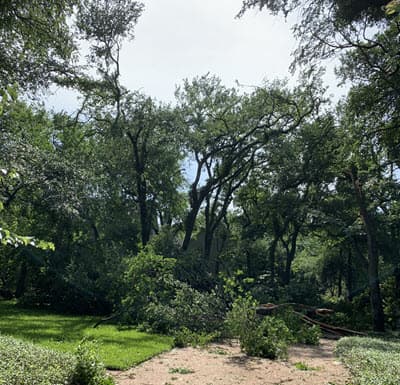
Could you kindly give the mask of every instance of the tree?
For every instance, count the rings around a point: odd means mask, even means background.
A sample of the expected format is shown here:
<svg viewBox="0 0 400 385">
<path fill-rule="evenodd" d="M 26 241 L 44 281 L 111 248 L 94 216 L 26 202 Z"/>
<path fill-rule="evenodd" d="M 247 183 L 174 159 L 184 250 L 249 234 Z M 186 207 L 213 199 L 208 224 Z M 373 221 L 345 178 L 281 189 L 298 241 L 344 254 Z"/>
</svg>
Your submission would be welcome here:
<svg viewBox="0 0 400 385">
<path fill-rule="evenodd" d="M 20 0 L 12 2 L 6 1 L 1 2 L 0 9 L 0 89 L 4 89 L 9 85 L 17 84 L 24 89 L 33 89 L 39 86 L 47 86 L 57 75 L 69 73 L 70 64 L 76 49 L 68 23 L 68 19 L 72 16 L 75 7 L 79 2 L 75 0 L 53 0 L 49 1 L 35 0 Z"/>
<path fill-rule="evenodd" d="M 182 183 L 182 176 L 180 170 L 182 154 L 175 124 L 176 118 L 172 109 L 167 106 L 159 105 L 149 97 L 138 94 L 128 94 L 120 105 L 121 116 L 118 122 L 118 132 L 105 127 L 105 131 L 100 140 L 104 156 L 103 160 L 106 175 L 113 181 L 115 188 L 119 189 L 119 194 L 128 207 L 135 208 L 134 213 L 138 213 L 142 245 L 146 245 L 150 239 L 151 235 L 158 232 L 161 227 L 170 226 L 177 217 L 181 209 L 179 189 Z M 101 127 L 101 123 L 97 125 Z"/>
<path fill-rule="evenodd" d="M 256 7 L 260 9 L 265 8 L 274 14 L 282 14 L 286 16 L 295 12 L 300 12 L 300 21 L 293 28 L 294 33 L 299 42 L 298 47 L 295 51 L 294 60 L 292 66 L 293 70 L 297 65 L 303 68 L 317 67 L 321 66 L 321 60 L 326 59 L 350 49 L 362 47 L 368 49 L 376 46 L 376 41 L 371 37 L 376 29 L 383 30 L 390 24 L 383 6 L 387 4 L 388 0 L 353 0 L 349 1 L 339 0 L 322 0 L 318 1 L 298 0 L 283 1 L 277 0 L 249 0 L 243 2 L 242 8 L 238 15 L 241 18 L 248 9 Z"/>
<path fill-rule="evenodd" d="M 186 81 L 182 89 L 178 90 L 179 108 L 186 139 L 185 147 L 189 158 L 195 162 L 196 171 L 188 193 L 189 209 L 185 219 L 184 226 L 185 235 L 182 245 L 183 252 L 188 249 L 198 214 L 203 208 L 205 220 L 203 255 L 205 260 L 209 260 L 214 233 L 224 218 L 237 190 L 244 182 L 253 168 L 262 164 L 265 153 L 269 153 L 268 143 L 277 137 L 291 134 L 318 109 L 321 99 L 315 85 L 301 85 L 293 90 L 288 90 L 282 82 L 267 84 L 248 95 L 239 95 L 236 90 L 224 88 L 216 77 L 203 76 L 190 83 Z"/>
<path fill-rule="evenodd" d="M 328 186 L 335 178 L 330 168 L 335 158 L 331 155 L 336 149 L 333 116 L 327 115 L 318 117 L 313 121 L 303 123 L 294 131 L 287 135 L 283 135 L 273 139 L 268 145 L 263 161 L 251 172 L 248 183 L 244 184 L 239 191 L 236 202 L 246 220 L 248 229 L 243 228 L 243 237 L 263 237 L 268 240 L 266 254 L 268 262 L 265 266 L 264 273 L 268 271 L 271 283 L 274 286 L 278 278 L 279 284 L 288 285 L 292 275 L 292 264 L 296 255 L 298 238 L 303 234 L 307 235 L 312 224 L 313 218 L 320 205 L 320 201 L 328 194 Z M 278 258 L 280 249 L 284 255 L 283 259 Z"/>
</svg>

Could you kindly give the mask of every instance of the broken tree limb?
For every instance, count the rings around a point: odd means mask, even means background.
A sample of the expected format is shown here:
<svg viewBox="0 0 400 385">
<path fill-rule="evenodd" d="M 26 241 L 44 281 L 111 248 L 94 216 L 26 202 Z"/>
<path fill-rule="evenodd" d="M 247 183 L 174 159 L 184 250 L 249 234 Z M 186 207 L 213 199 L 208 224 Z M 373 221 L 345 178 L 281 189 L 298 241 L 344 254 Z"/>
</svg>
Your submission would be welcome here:
<svg viewBox="0 0 400 385">
<path fill-rule="evenodd" d="M 306 310 L 307 314 L 312 315 L 312 314 L 319 315 L 323 316 L 332 314 L 335 312 L 331 309 L 319 308 L 297 303 L 291 303 L 275 304 L 269 303 L 267 304 L 263 304 L 259 305 L 256 309 L 257 314 L 263 315 L 267 315 L 271 314 L 275 311 L 284 308 L 288 307 L 290 308 Z"/>
<path fill-rule="evenodd" d="M 274 314 L 274 312 L 283 308 L 291 308 L 293 313 L 298 316 L 300 320 L 309 325 L 315 325 L 319 326 L 322 331 L 337 338 L 344 336 L 365 336 L 365 333 L 360 332 L 346 328 L 331 325 L 325 322 L 318 321 L 310 317 L 314 315 L 319 316 L 326 316 L 334 313 L 333 309 L 320 308 L 312 307 L 307 305 L 295 303 L 291 303 L 275 304 L 270 303 L 266 304 L 262 304 L 256 308 L 256 313 L 262 316 L 268 316 Z M 305 314 L 297 310 L 301 310 L 307 312 Z"/>
</svg>

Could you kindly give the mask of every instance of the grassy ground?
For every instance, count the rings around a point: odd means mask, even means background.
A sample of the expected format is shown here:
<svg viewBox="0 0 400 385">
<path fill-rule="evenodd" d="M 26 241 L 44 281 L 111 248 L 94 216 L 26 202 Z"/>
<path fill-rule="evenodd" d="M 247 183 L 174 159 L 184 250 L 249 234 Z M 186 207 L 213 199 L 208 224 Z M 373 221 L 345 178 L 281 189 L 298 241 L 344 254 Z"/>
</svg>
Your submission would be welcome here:
<svg viewBox="0 0 400 385">
<path fill-rule="evenodd" d="M 139 332 L 134 329 L 120 330 L 114 325 L 102 325 L 94 330 L 93 326 L 97 319 L 93 317 L 82 317 L 53 314 L 43 311 L 22 309 L 9 301 L 0 301 L 0 333 L 13 336 L 46 347 L 61 351 L 72 352 L 83 338 L 95 340 L 99 343 L 98 354 L 108 369 L 126 369 L 159 353 L 170 349 L 172 345 L 172 338 L 170 337 Z"/>
<path fill-rule="evenodd" d="M 346 366 L 348 366 L 354 378 L 354 385 L 400 385 L 400 340 L 385 340 L 377 338 L 346 337 L 338 341 L 336 351 Z"/>
</svg>

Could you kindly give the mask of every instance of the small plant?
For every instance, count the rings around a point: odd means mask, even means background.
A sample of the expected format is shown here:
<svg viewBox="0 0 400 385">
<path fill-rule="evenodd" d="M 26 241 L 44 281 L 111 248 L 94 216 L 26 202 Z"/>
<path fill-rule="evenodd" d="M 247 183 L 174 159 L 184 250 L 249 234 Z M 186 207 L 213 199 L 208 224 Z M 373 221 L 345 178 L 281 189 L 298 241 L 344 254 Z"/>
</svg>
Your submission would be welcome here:
<svg viewBox="0 0 400 385">
<path fill-rule="evenodd" d="M 293 365 L 299 370 L 306 371 L 318 370 L 318 368 L 311 367 L 309 366 L 304 362 L 300 361 L 301 362 L 297 362 Z"/>
<path fill-rule="evenodd" d="M 72 385 L 113 385 L 114 383 L 113 379 L 106 375 L 105 367 L 100 361 L 96 352 L 96 344 L 92 341 L 82 341 L 78 346 L 75 354 L 77 362 L 72 381 Z"/>
<path fill-rule="evenodd" d="M 306 326 L 302 326 L 302 328 L 295 334 L 295 338 L 297 342 L 306 344 L 311 345 L 318 345 L 321 337 L 321 330 L 319 326 L 315 325 L 314 325 L 310 327 Z"/>
<path fill-rule="evenodd" d="M 187 368 L 182 367 L 179 367 L 175 368 L 171 368 L 169 371 L 169 373 L 174 374 L 174 373 L 183 374 L 189 374 L 194 373 L 194 370 Z"/>
</svg>

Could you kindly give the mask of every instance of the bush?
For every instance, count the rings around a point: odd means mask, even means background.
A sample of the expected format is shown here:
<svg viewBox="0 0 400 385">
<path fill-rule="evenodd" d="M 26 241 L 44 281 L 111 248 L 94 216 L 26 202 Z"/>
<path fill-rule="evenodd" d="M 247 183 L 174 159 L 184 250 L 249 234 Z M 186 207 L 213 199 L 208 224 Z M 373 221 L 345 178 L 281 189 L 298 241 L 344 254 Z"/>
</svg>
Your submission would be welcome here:
<svg viewBox="0 0 400 385">
<path fill-rule="evenodd" d="M 78 345 L 75 355 L 77 360 L 72 381 L 72 385 L 113 385 L 114 383 L 111 377 L 107 376 L 104 365 L 100 361 L 96 351 L 96 344 L 92 341 L 84 341 Z"/>
<path fill-rule="evenodd" d="M 340 357 L 345 365 L 349 367 L 350 371 L 354 377 L 354 383 L 357 385 L 398 385 L 400 376 L 400 343 L 387 341 L 375 338 L 347 337 L 338 341 L 336 348 L 336 352 Z"/>
<path fill-rule="evenodd" d="M 315 325 L 309 327 L 305 325 L 303 325 L 301 329 L 295 334 L 294 335 L 295 340 L 296 338 L 296 342 L 305 344 L 310 345 L 319 345 L 320 340 L 321 336 L 321 330 L 319 326 Z"/>
<path fill-rule="evenodd" d="M 61 353 L 40 347 L 5 336 L 0 336 L 0 385 L 39 385 L 72 384 L 72 379 L 76 363 L 75 357 L 71 354 Z"/>
<path fill-rule="evenodd" d="M 200 333 L 192 331 L 184 327 L 176 332 L 175 331 L 174 338 L 174 346 L 181 348 L 187 346 L 192 346 L 194 347 L 199 346 L 203 347 L 207 345 L 218 338 L 221 335 L 217 332 L 211 333 L 202 332 Z"/>
<path fill-rule="evenodd" d="M 80 345 L 75 356 L 71 354 L 58 352 L 5 336 L 0 336 L 0 385 L 57 385 L 61 384 L 66 385 L 110 385 L 114 384 L 113 380 L 105 375 L 105 371 L 103 366 L 99 361 L 94 353 L 93 346 L 86 343 Z"/>
<path fill-rule="evenodd" d="M 281 311 L 276 315 L 283 320 L 289 329 L 292 334 L 292 338 L 294 342 L 306 344 L 311 345 L 318 345 L 321 337 L 321 331 L 318 325 L 309 326 L 305 324 L 301 321 L 299 316 L 293 312 L 290 308 Z"/>
<path fill-rule="evenodd" d="M 155 305 L 166 304 L 174 297 L 176 282 L 173 276 L 176 260 L 171 258 L 166 258 L 160 255 L 155 254 L 151 248 L 147 247 L 128 262 L 128 270 L 126 274 L 127 295 L 123 301 L 123 306 L 128 311 L 131 321 L 138 324 L 148 321 L 146 313 L 147 313 L 149 304 Z"/>
<path fill-rule="evenodd" d="M 283 320 L 276 317 L 266 317 L 261 319 L 257 316 L 255 308 L 257 304 L 250 296 L 244 298 L 240 296 L 233 304 L 232 309 L 228 314 L 226 322 L 226 327 L 231 335 L 239 338 L 241 347 L 248 355 L 269 358 L 273 359 L 286 357 L 288 345 L 293 339 L 292 334 Z"/>
<path fill-rule="evenodd" d="M 288 344 L 292 341 L 292 334 L 282 319 L 270 316 L 264 318 L 254 331 L 255 332 L 246 333 L 246 337 L 243 341 L 242 346 L 248 355 L 273 359 L 278 358 L 283 358 L 287 357 Z"/>
</svg>

